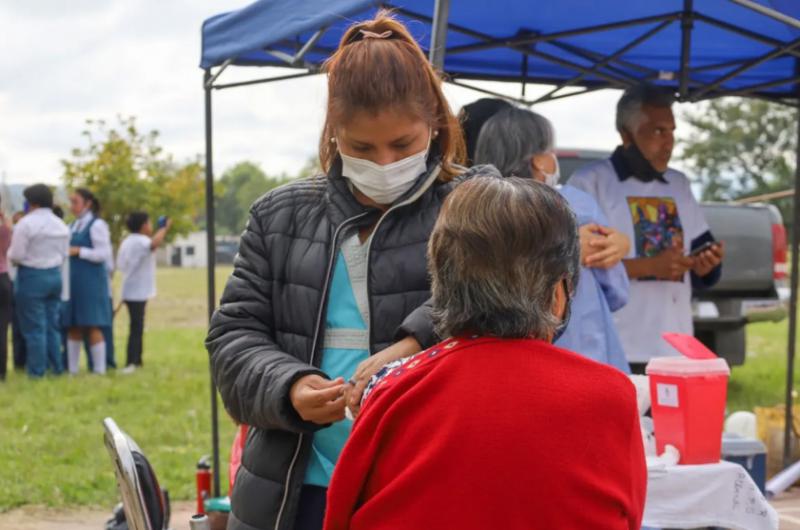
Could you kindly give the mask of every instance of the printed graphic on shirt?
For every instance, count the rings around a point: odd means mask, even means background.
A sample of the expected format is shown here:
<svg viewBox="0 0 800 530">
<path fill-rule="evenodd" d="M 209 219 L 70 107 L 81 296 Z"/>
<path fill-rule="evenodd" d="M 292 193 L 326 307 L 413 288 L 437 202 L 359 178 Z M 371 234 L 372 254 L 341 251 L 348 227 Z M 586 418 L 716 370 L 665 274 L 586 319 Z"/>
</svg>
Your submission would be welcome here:
<svg viewBox="0 0 800 530">
<path fill-rule="evenodd" d="M 627 199 L 633 223 L 635 244 L 637 257 L 651 257 L 656 256 L 666 249 L 671 248 L 684 249 L 684 233 L 676 203 L 673 197 L 628 197 Z M 652 281 L 655 278 L 643 278 Z"/>
</svg>

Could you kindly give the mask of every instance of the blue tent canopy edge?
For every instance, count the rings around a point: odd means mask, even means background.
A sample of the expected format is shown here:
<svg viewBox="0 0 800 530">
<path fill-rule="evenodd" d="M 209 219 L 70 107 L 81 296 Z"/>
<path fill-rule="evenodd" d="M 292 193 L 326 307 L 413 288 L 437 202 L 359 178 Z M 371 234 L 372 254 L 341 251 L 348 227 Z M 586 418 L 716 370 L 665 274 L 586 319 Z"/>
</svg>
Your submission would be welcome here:
<svg viewBox="0 0 800 530">
<path fill-rule="evenodd" d="M 778 100 L 796 97 L 800 78 L 800 29 L 726 0 L 665 0 L 633 3 L 626 0 L 568 0 L 532 5 L 520 0 L 461 0 L 450 7 L 443 71 L 452 79 L 475 79 L 554 84 L 588 88 L 623 87 L 643 80 L 680 88 L 683 62 L 681 41 L 684 30 L 689 32 L 685 88 L 682 99 L 694 100 L 723 95 L 750 95 Z M 337 46 L 345 29 L 355 21 L 367 19 L 382 7 L 392 8 L 426 50 L 430 48 L 434 0 L 398 0 L 392 4 L 363 0 L 259 0 L 241 9 L 209 18 L 203 25 L 201 67 L 207 69 L 225 64 L 244 66 L 285 66 L 316 72 Z M 800 19 L 800 2 L 789 0 L 759 0 L 758 4 Z M 294 61 L 301 49 L 305 54 Z"/>
</svg>

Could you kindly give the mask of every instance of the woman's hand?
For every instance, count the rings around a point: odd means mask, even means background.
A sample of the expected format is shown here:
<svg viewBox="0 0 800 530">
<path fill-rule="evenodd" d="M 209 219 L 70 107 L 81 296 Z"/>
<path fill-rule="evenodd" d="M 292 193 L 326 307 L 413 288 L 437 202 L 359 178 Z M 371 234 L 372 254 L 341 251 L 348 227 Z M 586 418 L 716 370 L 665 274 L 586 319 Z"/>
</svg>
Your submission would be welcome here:
<svg viewBox="0 0 800 530">
<path fill-rule="evenodd" d="M 584 264 L 588 255 L 592 253 L 593 249 L 591 244 L 593 240 L 599 238 L 592 227 L 599 227 L 595 224 L 587 224 L 579 227 L 580 257 L 581 264 Z"/>
<path fill-rule="evenodd" d="M 69 255 L 72 256 L 79 256 L 80 254 L 80 247 L 76 247 L 72 246 L 74 247 L 70 247 L 69 251 Z"/>
<path fill-rule="evenodd" d="M 588 242 L 591 249 L 582 262 L 587 267 L 608 269 L 618 264 L 630 252 L 630 241 L 628 237 L 615 229 L 594 224 L 584 225 L 590 228 L 599 237 L 594 237 Z"/>
<path fill-rule="evenodd" d="M 332 381 L 315 374 L 302 377 L 293 384 L 290 390 L 290 400 L 298 415 L 305 421 L 323 425 L 343 420 L 345 416 L 345 398 L 344 393 L 345 387 L 343 378 L 338 378 Z"/>
<path fill-rule="evenodd" d="M 413 336 L 408 336 L 389 347 L 371 356 L 371 357 L 359 364 L 352 379 L 348 382 L 347 399 L 347 406 L 350 410 L 353 416 L 356 417 L 360 411 L 361 400 L 363 393 L 371 378 L 384 366 L 390 362 L 415 354 L 422 350 L 421 346 Z"/>
</svg>

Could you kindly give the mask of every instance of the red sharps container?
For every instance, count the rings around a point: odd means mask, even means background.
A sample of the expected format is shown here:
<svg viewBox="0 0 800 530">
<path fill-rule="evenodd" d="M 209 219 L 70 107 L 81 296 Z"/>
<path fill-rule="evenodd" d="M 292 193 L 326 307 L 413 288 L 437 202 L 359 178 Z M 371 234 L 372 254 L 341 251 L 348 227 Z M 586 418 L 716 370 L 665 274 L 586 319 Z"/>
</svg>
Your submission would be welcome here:
<svg viewBox="0 0 800 530">
<path fill-rule="evenodd" d="M 718 357 L 691 336 L 671 334 L 664 337 L 685 356 L 653 358 L 647 365 L 646 372 L 650 379 L 650 389 L 657 450 L 660 455 L 667 444 L 677 448 L 681 456 L 679 464 L 703 464 L 719 462 L 721 455 L 721 444 L 728 383 L 730 371 L 726 361 Z"/>
</svg>

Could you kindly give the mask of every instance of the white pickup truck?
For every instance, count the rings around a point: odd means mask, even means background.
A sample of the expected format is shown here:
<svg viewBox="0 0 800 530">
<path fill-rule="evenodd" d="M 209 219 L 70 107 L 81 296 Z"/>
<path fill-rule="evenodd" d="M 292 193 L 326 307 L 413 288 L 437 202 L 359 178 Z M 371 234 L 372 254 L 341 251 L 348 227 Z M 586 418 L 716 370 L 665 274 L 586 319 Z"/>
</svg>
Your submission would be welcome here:
<svg viewBox="0 0 800 530">
<path fill-rule="evenodd" d="M 726 253 L 721 280 L 712 289 L 695 292 L 693 302 L 695 336 L 732 365 L 740 365 L 745 362 L 746 344 L 746 325 L 753 322 L 779 321 L 787 317 L 788 288 L 786 283 L 787 265 L 787 246 L 786 233 L 779 210 L 772 205 L 764 204 L 743 205 L 720 203 L 702 203 L 701 206 L 714 237 L 726 243 Z M 563 184 L 575 170 L 592 161 L 610 157 L 610 152 L 579 149 L 558 149 L 558 154 Z"/>
</svg>

